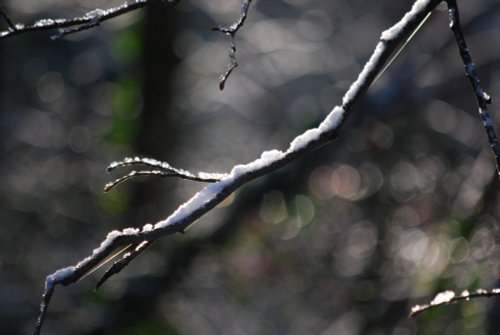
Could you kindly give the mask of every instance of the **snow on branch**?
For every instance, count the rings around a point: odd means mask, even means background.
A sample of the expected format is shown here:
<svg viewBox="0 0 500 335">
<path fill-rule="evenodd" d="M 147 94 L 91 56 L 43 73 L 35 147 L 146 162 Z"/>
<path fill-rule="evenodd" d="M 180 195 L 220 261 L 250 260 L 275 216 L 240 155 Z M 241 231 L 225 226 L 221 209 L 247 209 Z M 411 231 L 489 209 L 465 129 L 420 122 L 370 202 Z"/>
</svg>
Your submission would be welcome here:
<svg viewBox="0 0 500 335">
<path fill-rule="evenodd" d="M 490 291 L 479 289 L 472 293 L 466 290 L 463 291 L 460 295 L 456 295 L 455 292 L 448 290 L 437 294 L 430 303 L 422 305 L 417 305 L 413 306 L 410 313 L 410 317 L 415 317 L 421 313 L 433 308 L 440 306 L 451 304 L 463 301 L 468 301 L 475 298 L 485 297 L 500 296 L 500 288 L 495 288 Z"/>
<path fill-rule="evenodd" d="M 410 36 L 431 11 L 439 4 L 442 0 L 417 0 L 409 12 L 405 14 L 399 23 L 382 34 L 381 38 L 374 51 L 357 78 L 344 96 L 341 105 L 335 107 L 318 127 L 307 131 L 294 139 L 285 151 L 275 150 L 266 151 L 257 159 L 249 163 L 235 166 L 229 174 L 225 175 L 219 180 L 208 185 L 183 204 L 172 214 L 167 218 L 153 225 L 148 224 L 139 229 L 135 228 L 128 228 L 120 231 L 116 230 L 109 233 L 100 246 L 93 250 L 92 254 L 75 265 L 58 270 L 46 278 L 46 283 L 38 319 L 34 333 L 39 335 L 55 286 L 59 284 L 65 286 L 76 282 L 99 265 L 118 249 L 132 244 L 139 252 L 144 245 L 171 234 L 185 231 L 201 217 L 212 209 L 245 183 L 258 178 L 289 163 L 294 160 L 332 141 L 337 137 L 342 126 L 354 107 L 362 98 L 370 86 L 401 43 Z M 236 24 L 235 29 L 243 24 L 244 16 Z M 118 265 L 117 270 L 122 269 Z"/>
<path fill-rule="evenodd" d="M 32 32 L 59 29 L 58 34 L 51 36 L 53 40 L 69 34 L 85 30 L 97 26 L 102 22 L 146 6 L 152 1 L 148 0 L 135 0 L 132 2 L 126 2 L 119 6 L 104 10 L 99 8 L 94 9 L 86 13 L 82 16 L 71 19 L 58 18 L 54 19 L 49 18 L 41 19 L 30 25 L 19 23 L 14 24 L 10 17 L 3 11 L 0 12 L 10 29 L 0 32 L 0 39 L 4 39 L 15 36 Z M 173 5 L 180 0 L 166 0 L 165 3 Z"/>
<path fill-rule="evenodd" d="M 59 18 L 53 19 L 49 18 L 41 19 L 30 25 L 19 23 L 13 23 L 12 19 L 8 16 L 6 12 L 0 9 L 0 15 L 8 25 L 8 29 L 0 32 L 0 40 L 15 36 L 32 32 L 59 29 L 58 33 L 51 36 L 51 39 L 58 39 L 64 36 L 92 28 L 98 26 L 102 22 L 144 7 L 155 0 L 135 0 L 131 2 L 126 2 L 119 6 L 104 10 L 99 8 L 94 9 L 81 16 L 71 19 Z M 243 0 L 240 14 L 237 20 L 229 26 L 219 25 L 211 30 L 218 31 L 230 37 L 229 62 L 224 73 L 219 76 L 219 87 L 222 91 L 229 76 L 238 65 L 236 58 L 236 35 L 238 31 L 245 23 L 252 0 Z M 176 5 L 181 0 L 156 0 L 169 5 Z"/>
</svg>

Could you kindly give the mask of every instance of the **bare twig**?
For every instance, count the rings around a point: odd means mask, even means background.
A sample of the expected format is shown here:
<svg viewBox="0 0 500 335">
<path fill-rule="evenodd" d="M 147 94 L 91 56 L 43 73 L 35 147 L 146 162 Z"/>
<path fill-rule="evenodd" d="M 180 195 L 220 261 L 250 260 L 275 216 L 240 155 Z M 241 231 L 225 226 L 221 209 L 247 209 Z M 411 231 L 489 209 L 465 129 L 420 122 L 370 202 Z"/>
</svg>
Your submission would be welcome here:
<svg viewBox="0 0 500 335">
<path fill-rule="evenodd" d="M 427 15 L 431 11 L 439 4 L 441 0 L 417 0 L 410 11 L 393 27 L 382 33 L 380 41 L 359 75 L 343 97 L 342 104 L 333 108 L 326 118 L 317 128 L 311 129 L 298 136 L 289 144 L 288 149 L 284 151 L 274 150 L 263 152 L 261 157 L 247 164 L 234 166 L 230 173 L 218 181 L 210 184 L 196 194 L 167 218 L 152 225 L 148 224 L 140 229 L 132 228 L 110 232 L 98 248 L 94 249 L 92 254 L 75 265 L 58 270 L 46 278 L 46 288 L 41 306 L 38 320 L 35 330 L 35 334 L 39 334 L 55 284 L 68 285 L 77 281 L 111 254 L 117 248 L 130 244 L 138 245 L 144 241 L 153 241 L 165 236 L 184 231 L 202 216 L 211 210 L 237 189 L 246 183 L 269 173 L 303 156 L 309 152 L 327 144 L 337 137 L 342 126 L 354 107 L 362 98 L 378 74 L 402 41 L 406 40 Z"/>
<path fill-rule="evenodd" d="M 455 0 L 447 0 L 449 9 L 450 27 L 453 33 L 464 65 L 465 71 L 475 95 L 479 113 L 492 151 L 494 156 L 498 176 L 500 179 L 500 149 L 493 125 L 493 123 L 487 111 L 487 105 L 492 102 L 491 97 L 484 91 L 476 74 L 474 68 L 474 63 L 467 47 L 464 35 L 461 29 L 458 6 Z"/>
<path fill-rule="evenodd" d="M 225 86 L 225 83 L 232 72 L 238 65 L 236 58 L 236 47 L 235 36 L 239 29 L 243 26 L 248 14 L 249 8 L 252 0 L 244 0 L 242 6 L 240 15 L 236 22 L 229 26 L 224 26 L 220 25 L 211 29 L 214 31 L 218 31 L 227 35 L 231 38 L 231 41 L 229 53 L 229 62 L 224 73 L 220 76 L 219 81 L 219 86 L 220 90 L 223 90 Z"/>
<path fill-rule="evenodd" d="M 105 185 L 104 191 L 107 192 L 117 185 L 134 177 L 145 176 L 177 177 L 184 179 L 201 182 L 218 182 L 228 174 L 199 172 L 196 175 L 188 171 L 176 168 L 168 164 L 168 163 L 149 158 L 133 157 L 135 158 L 126 158 L 122 161 L 113 162 L 108 166 L 107 171 L 109 172 L 117 168 L 129 166 L 144 165 L 154 169 L 152 170 L 144 170 L 142 171 L 134 170 L 127 174 Z"/>
<path fill-rule="evenodd" d="M 446 291 L 438 293 L 434 298 L 429 304 L 419 305 L 413 306 L 410 313 L 409 317 L 415 317 L 423 312 L 436 307 L 455 303 L 463 301 L 468 301 L 475 298 L 485 297 L 500 296 L 500 288 L 495 288 L 489 291 L 482 289 L 477 290 L 473 293 L 468 292 L 467 290 L 463 291 L 460 295 L 456 295 L 453 291 Z"/>
</svg>

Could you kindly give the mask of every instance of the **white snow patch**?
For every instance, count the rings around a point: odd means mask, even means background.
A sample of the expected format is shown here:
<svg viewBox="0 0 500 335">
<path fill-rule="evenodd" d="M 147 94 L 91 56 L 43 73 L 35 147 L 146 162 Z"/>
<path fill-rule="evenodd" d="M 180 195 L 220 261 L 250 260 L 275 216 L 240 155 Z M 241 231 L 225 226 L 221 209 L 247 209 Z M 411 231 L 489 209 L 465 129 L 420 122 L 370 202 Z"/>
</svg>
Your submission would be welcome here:
<svg viewBox="0 0 500 335">
<path fill-rule="evenodd" d="M 173 214 L 166 219 L 155 224 L 154 229 L 164 228 L 172 224 L 175 224 L 183 220 L 192 214 L 196 210 L 204 207 L 206 204 L 215 199 L 218 194 L 219 194 L 226 184 L 226 182 L 223 181 L 215 183 L 209 185 L 200 191 L 193 197 L 189 200 L 180 206 Z"/>
<path fill-rule="evenodd" d="M 116 230 L 115 230 L 108 233 L 106 238 L 101 244 L 99 247 L 93 250 L 92 255 L 98 254 L 98 253 L 102 252 L 103 249 L 107 248 L 114 239 L 122 234 L 120 231 Z M 83 261 L 78 264 L 80 264 L 86 261 L 87 260 L 83 260 Z"/>
<path fill-rule="evenodd" d="M 206 179 L 211 179 L 215 180 L 216 179 L 221 179 L 227 176 L 227 174 L 221 173 L 215 173 L 199 172 L 198 175 L 199 178 Z"/>
<path fill-rule="evenodd" d="M 305 147 L 310 142 L 318 139 L 321 133 L 321 131 L 317 128 L 313 128 L 315 129 L 310 129 L 298 136 L 292 141 L 288 150 L 286 151 L 291 152 L 296 151 L 301 149 Z"/>
<path fill-rule="evenodd" d="M 381 40 L 387 41 L 392 39 L 396 37 L 396 35 L 400 33 L 401 29 L 419 12 L 423 10 L 428 4 L 430 0 L 417 0 L 413 5 L 410 11 L 406 13 L 400 21 L 396 24 L 390 28 L 381 33 Z"/>
<path fill-rule="evenodd" d="M 345 114 L 345 110 L 341 107 L 340 106 L 336 106 L 328 115 L 322 123 L 320 124 L 319 129 L 322 133 L 323 132 L 334 130 L 339 127 L 343 119 Z"/>
<path fill-rule="evenodd" d="M 35 27 L 39 27 L 48 26 L 53 24 L 56 22 L 52 19 L 42 19 L 37 21 L 32 25 Z"/>
<path fill-rule="evenodd" d="M 122 235 L 135 235 L 141 231 L 137 228 L 127 228 L 122 231 Z"/>
<path fill-rule="evenodd" d="M 286 152 L 293 152 L 302 149 L 311 142 L 318 139 L 321 134 L 334 130 L 340 125 L 343 119 L 345 111 L 342 107 L 336 106 L 328 115 L 322 123 L 317 128 L 311 129 L 302 134 L 298 136 L 291 142 L 290 146 Z"/>
<path fill-rule="evenodd" d="M 85 18 L 90 19 L 92 23 L 98 23 L 101 19 L 101 18 L 108 13 L 105 10 L 98 8 L 95 9 L 85 14 Z"/>
<path fill-rule="evenodd" d="M 271 151 L 266 151 L 261 154 L 261 157 L 251 162 L 246 164 L 238 165 L 234 166 L 230 174 L 230 177 L 237 178 L 242 175 L 262 168 L 271 164 L 276 161 L 280 160 L 284 157 L 284 153 L 279 150 L 269 150 Z"/>
</svg>

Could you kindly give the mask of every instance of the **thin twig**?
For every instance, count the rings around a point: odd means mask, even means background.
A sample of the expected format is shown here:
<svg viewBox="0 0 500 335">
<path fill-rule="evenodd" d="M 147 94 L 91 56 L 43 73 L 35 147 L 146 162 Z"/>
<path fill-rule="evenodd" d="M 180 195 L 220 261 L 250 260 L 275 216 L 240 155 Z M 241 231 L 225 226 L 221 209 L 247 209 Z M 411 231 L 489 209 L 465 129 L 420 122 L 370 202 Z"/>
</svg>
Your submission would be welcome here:
<svg viewBox="0 0 500 335">
<path fill-rule="evenodd" d="M 490 117 L 487 110 L 487 105 L 492 102 L 491 97 L 484 91 L 476 74 L 474 68 L 474 64 L 468 48 L 467 47 L 464 35 L 461 29 L 458 6 L 455 0 L 447 0 L 449 11 L 450 27 L 453 33 L 464 65 L 465 71 L 475 95 L 479 113 L 492 151 L 494 156 L 498 176 L 500 179 L 500 149 L 491 118 Z"/>
<path fill-rule="evenodd" d="M 467 291 L 463 291 L 460 295 L 456 295 L 453 291 L 446 291 L 438 293 L 430 303 L 422 305 L 417 305 L 413 306 L 410 313 L 409 317 L 415 317 L 423 312 L 436 307 L 455 303 L 463 301 L 468 301 L 475 298 L 485 297 L 500 296 L 500 288 L 495 288 L 489 291 L 482 289 L 477 290 L 473 294 Z"/>
<path fill-rule="evenodd" d="M 105 185 L 104 190 L 106 192 L 110 191 L 112 188 L 125 181 L 136 177 L 145 176 L 177 177 L 183 179 L 201 182 L 217 182 L 227 176 L 227 174 L 201 172 L 194 174 L 188 171 L 173 167 L 168 163 L 149 158 L 132 157 L 134 158 L 125 158 L 124 160 L 111 163 L 107 168 L 108 173 L 109 172 L 117 168 L 125 167 L 129 166 L 142 165 L 153 168 L 153 170 L 144 170 L 142 171 L 134 170 L 127 174 Z"/>
<path fill-rule="evenodd" d="M 241 27 L 243 26 L 248 15 L 249 8 L 252 0 L 244 0 L 242 6 L 240 15 L 236 22 L 229 26 L 224 26 L 220 25 L 211 29 L 214 31 L 218 31 L 229 36 L 231 38 L 231 42 L 229 52 L 229 62 L 226 67 L 226 71 L 220 76 L 219 81 L 219 86 L 220 90 L 223 90 L 225 86 L 225 83 L 230 75 L 233 71 L 238 65 L 236 58 L 236 42 L 235 40 L 236 34 Z"/>
</svg>

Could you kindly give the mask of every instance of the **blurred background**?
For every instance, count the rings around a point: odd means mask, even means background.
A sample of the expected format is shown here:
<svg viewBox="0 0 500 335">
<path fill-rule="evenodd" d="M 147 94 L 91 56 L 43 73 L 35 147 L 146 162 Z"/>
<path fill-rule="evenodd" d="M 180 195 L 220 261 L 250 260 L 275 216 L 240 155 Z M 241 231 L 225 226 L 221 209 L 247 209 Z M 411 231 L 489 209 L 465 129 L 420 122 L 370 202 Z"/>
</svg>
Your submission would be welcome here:
<svg viewBox="0 0 500 335">
<path fill-rule="evenodd" d="M 200 221 L 186 235 L 165 237 L 94 293 L 93 288 L 102 270 L 74 285 L 57 288 L 42 334 L 372 334 L 500 334 L 500 300 L 492 297 L 432 310 L 413 320 L 407 317 L 412 304 L 428 302 L 439 291 L 499 287 L 500 191 L 491 152 L 448 23 L 448 13 L 444 8 L 434 13 L 403 52 L 370 90 L 335 142 L 243 188 Z M 106 174 L 106 165 L 127 156 L 153 157 L 191 171 L 229 172 L 233 165 L 251 161 L 268 149 L 285 149 L 296 135 L 318 124 L 340 99 L 371 53 L 382 31 L 398 21 L 414 1 L 255 0 L 246 23 L 237 36 L 237 57 L 240 64 L 220 92 L 217 80 L 228 62 L 229 38 L 209 29 L 234 22 L 240 12 L 241 0 L 183 0 L 174 9 L 157 2 L 148 7 L 106 22 L 99 27 L 56 40 L 49 39 L 58 31 L 33 33 L 0 41 L 0 321 L 2 334 L 27 334 L 32 333 L 46 275 L 87 257 L 111 230 L 159 222 L 204 185 L 182 180 L 151 178 L 128 182 L 104 195 L 103 186 L 121 173 Z M 460 1 L 464 31 L 483 85 L 495 102 L 500 100 L 500 3 L 496 0 Z M 32 23 L 38 19 L 81 16 L 90 9 L 115 7 L 122 1 L 100 0 L 5 0 L 0 4 L 14 22 Z M 500 131 L 499 107 L 494 103 L 490 108 L 495 123 Z"/>
</svg>

